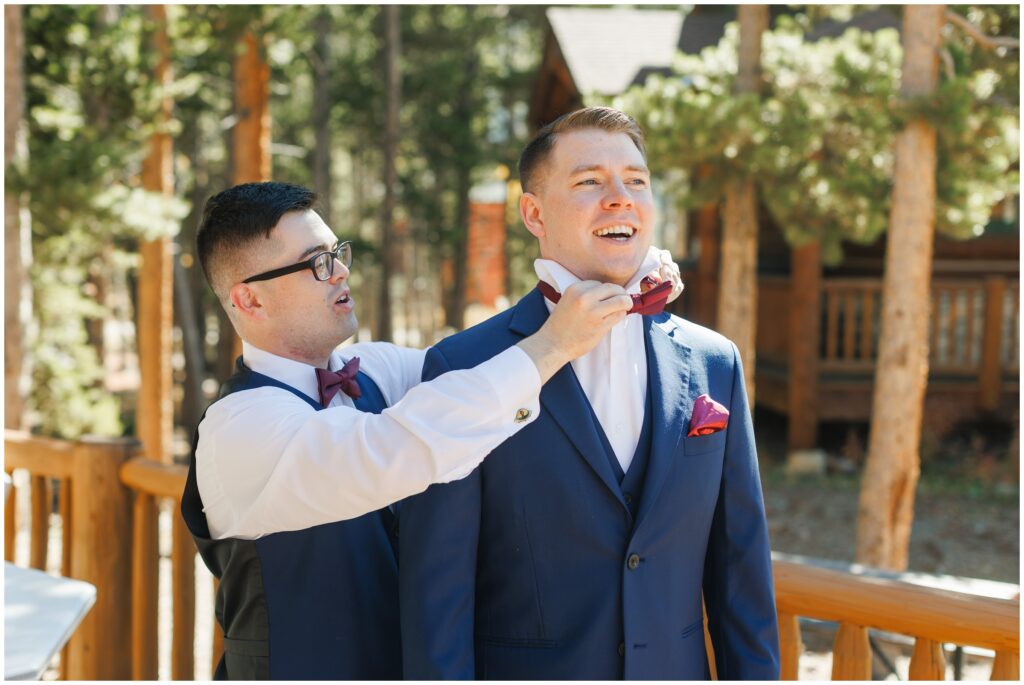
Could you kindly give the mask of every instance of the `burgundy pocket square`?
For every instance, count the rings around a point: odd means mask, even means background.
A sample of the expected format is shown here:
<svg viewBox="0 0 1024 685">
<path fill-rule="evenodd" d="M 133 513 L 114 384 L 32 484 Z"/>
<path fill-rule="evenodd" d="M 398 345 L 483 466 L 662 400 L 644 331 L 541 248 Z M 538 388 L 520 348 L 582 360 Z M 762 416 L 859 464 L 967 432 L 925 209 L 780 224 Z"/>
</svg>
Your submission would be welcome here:
<svg viewBox="0 0 1024 685">
<path fill-rule="evenodd" d="M 703 436 L 715 433 L 725 429 L 728 423 L 729 412 L 727 408 L 714 400 L 707 394 L 703 394 L 696 399 L 693 410 L 689 430 L 687 437 Z"/>
</svg>

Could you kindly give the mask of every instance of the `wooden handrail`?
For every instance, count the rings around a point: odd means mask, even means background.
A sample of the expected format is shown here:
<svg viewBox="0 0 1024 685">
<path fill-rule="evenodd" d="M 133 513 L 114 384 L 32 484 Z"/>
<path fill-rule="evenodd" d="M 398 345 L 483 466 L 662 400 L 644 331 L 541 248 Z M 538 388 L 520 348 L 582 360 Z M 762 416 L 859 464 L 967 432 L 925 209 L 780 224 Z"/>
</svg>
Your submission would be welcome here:
<svg viewBox="0 0 1024 685">
<path fill-rule="evenodd" d="M 33 475 L 61 479 L 69 478 L 73 471 L 75 443 L 71 442 L 35 436 L 27 432 L 4 429 L 5 453 L 5 470 L 20 469 L 30 470 Z"/>
<path fill-rule="evenodd" d="M 182 495 L 187 475 L 187 467 L 182 465 L 161 463 L 147 458 L 140 457 L 129 460 L 121 467 L 120 474 L 121 481 L 128 487 L 140 492 L 157 497 L 167 497 L 176 500 L 180 500 Z"/>
<path fill-rule="evenodd" d="M 773 561 L 777 606 L 780 613 L 865 626 L 940 642 L 987 648 L 999 651 L 1019 652 L 1020 605 L 1018 601 L 990 598 L 924 587 L 896 580 L 860 576 L 778 559 Z"/>
</svg>

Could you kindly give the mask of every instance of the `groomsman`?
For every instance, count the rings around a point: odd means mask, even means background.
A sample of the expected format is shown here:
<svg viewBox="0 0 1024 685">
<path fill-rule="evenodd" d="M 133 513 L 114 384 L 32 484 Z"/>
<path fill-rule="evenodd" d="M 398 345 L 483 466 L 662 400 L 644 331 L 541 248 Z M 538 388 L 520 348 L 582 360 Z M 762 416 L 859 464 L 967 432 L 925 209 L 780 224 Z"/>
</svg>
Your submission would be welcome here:
<svg viewBox="0 0 1024 685">
<path fill-rule="evenodd" d="M 428 351 L 423 379 L 441 379 L 500 355 L 545 324 L 580 280 L 590 279 L 620 284 L 637 300 L 633 315 L 611 328 L 599 345 L 555 374 L 541 391 L 541 417 L 498 446 L 468 478 L 431 488 L 402 504 L 400 599 L 405 677 L 412 679 L 588 680 L 637 679 L 697 680 L 709 678 L 702 617 L 703 596 L 719 679 L 778 679 L 778 641 L 768 536 L 741 360 L 735 345 L 717 333 L 660 311 L 666 294 L 647 277 L 657 265 L 648 252 L 656 222 L 642 133 L 632 117 L 609 108 L 591 108 L 572 112 L 544 127 L 522 152 L 519 168 L 524 191 L 519 208 L 525 227 L 539 240 L 538 287 L 508 310 L 471 329 L 449 337 Z"/>
<path fill-rule="evenodd" d="M 279 183 L 253 183 L 230 188 L 208 200 L 197 237 L 198 255 L 205 274 L 243 343 L 236 371 L 198 426 L 181 511 L 204 561 L 219 580 L 215 614 L 224 634 L 224 655 L 215 674 L 220 679 L 396 679 L 402 676 L 397 588 L 396 535 L 391 504 L 434 483 L 451 482 L 471 472 L 491 449 L 537 420 L 540 386 L 568 361 L 590 350 L 625 314 L 632 302 L 620 286 L 589 282 L 573 287 L 542 328 L 488 361 L 432 382 L 419 384 L 424 352 L 378 343 L 334 349 L 358 330 L 348 282 L 352 245 L 339 240 L 313 209 L 315 195 L 305 188 Z"/>
</svg>

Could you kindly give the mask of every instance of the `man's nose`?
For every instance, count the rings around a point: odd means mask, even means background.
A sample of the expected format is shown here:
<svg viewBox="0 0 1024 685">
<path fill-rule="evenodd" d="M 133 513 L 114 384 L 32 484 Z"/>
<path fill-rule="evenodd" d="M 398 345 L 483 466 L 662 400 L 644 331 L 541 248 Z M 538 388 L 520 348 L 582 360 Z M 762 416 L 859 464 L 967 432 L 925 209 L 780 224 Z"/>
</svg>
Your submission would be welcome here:
<svg viewBox="0 0 1024 685">
<path fill-rule="evenodd" d="M 336 257 L 334 259 L 333 270 L 329 281 L 332 283 L 337 283 L 347 278 L 350 274 L 350 270 Z"/>
<path fill-rule="evenodd" d="M 631 195 L 621 179 L 616 178 L 612 180 L 608 186 L 608 191 L 604 199 L 604 204 L 606 208 L 619 209 L 632 206 L 632 199 Z"/>
</svg>

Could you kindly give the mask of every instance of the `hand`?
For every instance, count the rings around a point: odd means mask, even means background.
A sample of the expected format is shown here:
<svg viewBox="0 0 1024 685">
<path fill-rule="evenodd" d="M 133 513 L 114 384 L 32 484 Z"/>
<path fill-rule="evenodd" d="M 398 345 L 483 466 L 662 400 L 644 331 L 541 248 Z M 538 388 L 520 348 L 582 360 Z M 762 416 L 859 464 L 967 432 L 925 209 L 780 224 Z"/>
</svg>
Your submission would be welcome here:
<svg viewBox="0 0 1024 685">
<path fill-rule="evenodd" d="M 538 332 L 520 342 L 519 346 L 528 354 L 537 366 L 542 382 L 546 381 L 566 363 L 592 350 L 614 325 L 622 321 L 632 306 L 632 300 L 623 288 L 617 285 L 600 283 L 595 281 L 582 281 L 567 288 L 548 319 Z"/>
<path fill-rule="evenodd" d="M 651 250 L 656 251 L 660 263 L 658 274 L 662 282 L 669 280 L 673 283 L 672 291 L 667 300 L 669 302 L 676 300 L 682 293 L 685 287 L 681 279 L 680 271 L 678 265 L 673 261 L 671 253 L 666 250 L 661 250 L 652 246 Z"/>
</svg>

